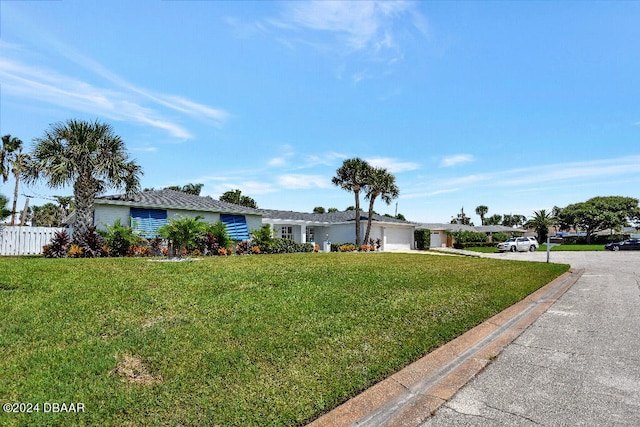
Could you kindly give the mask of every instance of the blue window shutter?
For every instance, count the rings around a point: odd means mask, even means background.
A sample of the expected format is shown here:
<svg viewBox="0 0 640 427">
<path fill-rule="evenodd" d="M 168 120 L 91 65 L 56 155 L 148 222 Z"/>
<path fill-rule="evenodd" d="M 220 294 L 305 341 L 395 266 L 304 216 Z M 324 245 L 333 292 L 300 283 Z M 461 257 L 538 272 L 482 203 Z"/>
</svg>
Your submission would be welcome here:
<svg viewBox="0 0 640 427">
<path fill-rule="evenodd" d="M 131 208 L 130 212 L 132 225 L 131 226 L 133 230 L 143 237 L 148 238 L 152 238 L 159 234 L 156 230 L 167 223 L 167 212 L 166 210 Z"/>
<path fill-rule="evenodd" d="M 248 240 L 250 239 L 248 226 L 246 220 L 245 216 L 237 215 L 221 214 L 220 216 L 222 224 L 225 224 L 228 236 L 234 240 Z"/>
</svg>

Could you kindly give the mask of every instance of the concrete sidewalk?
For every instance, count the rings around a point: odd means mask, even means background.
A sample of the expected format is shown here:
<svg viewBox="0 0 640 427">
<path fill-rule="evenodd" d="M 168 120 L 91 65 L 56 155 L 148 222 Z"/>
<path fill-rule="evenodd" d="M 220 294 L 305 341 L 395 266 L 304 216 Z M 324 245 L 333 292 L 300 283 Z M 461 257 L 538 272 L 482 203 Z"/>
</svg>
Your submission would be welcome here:
<svg viewBox="0 0 640 427">
<path fill-rule="evenodd" d="M 355 426 L 546 425 L 640 425 L 640 339 L 640 253 L 554 253 L 552 262 L 572 264 L 572 271 L 464 335 L 433 352 L 313 422 L 310 426 Z M 481 256 L 546 262 L 545 253 L 481 254 Z"/>
</svg>

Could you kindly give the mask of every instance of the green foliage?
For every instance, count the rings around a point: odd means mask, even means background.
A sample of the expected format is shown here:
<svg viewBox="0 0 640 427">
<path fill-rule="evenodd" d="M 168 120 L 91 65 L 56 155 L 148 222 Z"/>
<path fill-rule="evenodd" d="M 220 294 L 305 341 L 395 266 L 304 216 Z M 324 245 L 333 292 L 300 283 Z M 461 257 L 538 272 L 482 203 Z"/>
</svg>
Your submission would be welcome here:
<svg viewBox="0 0 640 427">
<path fill-rule="evenodd" d="M 8 198 L 0 193 L 0 221 L 1 221 L 11 215 L 12 211 L 9 209 L 7 209 L 7 205 L 9 202 Z"/>
<path fill-rule="evenodd" d="M 638 205 L 638 199 L 630 197 L 614 196 L 596 197 L 590 199 L 585 202 L 571 204 L 566 207 L 559 210 L 558 221 L 562 229 L 568 229 L 572 227 L 577 230 L 584 230 L 587 235 L 587 242 L 591 242 L 591 237 L 595 232 L 607 229 L 618 229 L 628 224 L 628 222 L 637 218 L 639 210 Z"/>
<path fill-rule="evenodd" d="M 290 239 L 277 238 L 273 238 L 265 248 L 259 246 L 262 253 L 273 254 L 295 253 L 302 252 L 307 253 L 314 252 L 314 244 L 310 243 L 298 243 Z"/>
<path fill-rule="evenodd" d="M 506 241 L 507 240 L 512 237 L 510 234 L 502 233 L 493 233 L 492 236 L 492 242 L 495 244 Z"/>
<path fill-rule="evenodd" d="M 95 197 L 109 187 L 124 188 L 127 193 L 135 192 L 139 187 L 139 180 L 142 173 L 141 167 L 129 159 L 124 143 L 120 137 L 114 134 L 111 126 L 97 121 L 89 122 L 78 120 L 69 120 L 51 125 L 41 138 L 36 138 L 31 158 L 25 168 L 24 175 L 27 183 L 35 183 L 41 178 L 46 179 L 48 187 L 57 188 L 72 185 L 74 189 L 74 198 L 76 205 L 76 214 L 74 226 L 74 232 L 83 232 L 92 225 L 93 205 Z"/>
<path fill-rule="evenodd" d="M 98 233 L 104 238 L 105 242 L 109 249 L 109 256 L 123 257 L 127 255 L 131 246 L 138 244 L 141 239 L 139 236 L 135 235 L 131 227 L 125 226 L 122 225 L 120 219 L 118 218 L 113 225 L 106 225 L 105 223 L 106 230 L 99 230 Z"/>
<path fill-rule="evenodd" d="M 414 238 L 416 242 L 416 249 L 421 250 L 426 250 L 430 248 L 431 238 L 431 231 L 428 229 L 420 229 L 414 231 Z"/>
<path fill-rule="evenodd" d="M 169 241 L 170 249 L 168 255 L 173 256 L 181 257 L 184 252 L 189 249 L 195 249 L 201 241 L 202 236 L 207 232 L 206 227 L 204 223 L 199 220 L 203 219 L 200 215 L 195 217 L 179 217 L 169 219 L 167 223 L 158 229 L 158 233 L 163 237 Z"/>
<path fill-rule="evenodd" d="M 320 214 L 324 214 L 326 211 L 324 207 L 320 206 L 313 208 L 313 213 Z"/>
<path fill-rule="evenodd" d="M 548 234 L 548 230 L 555 222 L 555 220 L 551 214 L 546 212 L 544 209 L 539 211 L 534 211 L 534 215 L 529 219 L 525 225 L 527 227 L 534 228 L 537 234 L 539 242 L 545 242 Z"/>
<path fill-rule="evenodd" d="M 271 226 L 268 224 L 263 224 L 259 230 L 253 230 L 251 234 L 253 243 L 260 248 L 261 252 L 266 252 L 270 243 L 273 239 Z"/>
<path fill-rule="evenodd" d="M 230 191 L 225 192 L 224 194 L 220 196 L 219 200 L 225 202 L 256 209 L 258 208 L 257 204 L 253 198 L 246 196 L 242 195 L 241 190 L 237 189 L 236 190 Z"/>
<path fill-rule="evenodd" d="M 466 231 L 460 231 L 454 232 L 447 233 L 454 238 L 456 243 L 461 244 L 472 242 L 487 242 L 488 236 L 484 233 L 480 232 Z"/>
</svg>

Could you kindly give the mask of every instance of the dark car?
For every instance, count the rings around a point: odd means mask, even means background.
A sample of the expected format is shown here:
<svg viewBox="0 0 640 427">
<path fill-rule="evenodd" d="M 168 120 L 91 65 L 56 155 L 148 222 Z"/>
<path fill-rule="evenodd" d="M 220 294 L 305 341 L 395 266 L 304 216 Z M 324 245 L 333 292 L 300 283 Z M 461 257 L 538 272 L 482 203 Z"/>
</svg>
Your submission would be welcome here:
<svg viewBox="0 0 640 427">
<path fill-rule="evenodd" d="M 640 239 L 629 239 L 624 241 L 619 242 L 609 243 L 605 245 L 605 249 L 614 251 L 623 250 L 640 250 Z"/>
</svg>

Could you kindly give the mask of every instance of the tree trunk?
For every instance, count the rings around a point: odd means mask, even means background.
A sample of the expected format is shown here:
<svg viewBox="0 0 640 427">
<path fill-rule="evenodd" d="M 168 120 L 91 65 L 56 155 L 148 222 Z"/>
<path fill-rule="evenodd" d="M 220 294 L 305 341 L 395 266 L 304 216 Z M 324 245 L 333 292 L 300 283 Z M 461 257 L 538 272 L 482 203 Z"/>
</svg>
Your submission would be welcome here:
<svg viewBox="0 0 640 427">
<path fill-rule="evenodd" d="M 17 206 L 18 191 L 19 185 L 19 174 L 17 174 L 16 177 L 16 181 L 14 191 L 13 207 L 12 208 L 11 226 L 15 226 L 15 221 Z"/>
<path fill-rule="evenodd" d="M 81 234 L 87 231 L 93 224 L 94 202 L 96 192 L 95 187 L 90 180 L 86 180 L 78 179 L 74 185 L 74 195 L 76 203 L 76 215 L 73 233 Z"/>
<path fill-rule="evenodd" d="M 370 200 L 369 207 L 367 223 L 367 227 L 365 235 L 363 242 L 363 244 L 368 244 L 372 223 L 372 219 L 374 204 L 376 196 L 377 195 L 372 195 Z"/>
<path fill-rule="evenodd" d="M 360 209 L 359 190 L 354 190 L 355 198 L 355 216 L 356 236 L 356 240 L 355 244 L 356 246 L 360 246 L 361 242 L 360 238 L 361 236 L 360 217 Z"/>
</svg>

